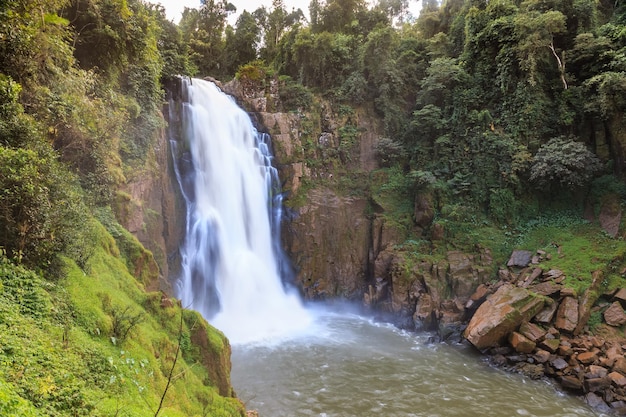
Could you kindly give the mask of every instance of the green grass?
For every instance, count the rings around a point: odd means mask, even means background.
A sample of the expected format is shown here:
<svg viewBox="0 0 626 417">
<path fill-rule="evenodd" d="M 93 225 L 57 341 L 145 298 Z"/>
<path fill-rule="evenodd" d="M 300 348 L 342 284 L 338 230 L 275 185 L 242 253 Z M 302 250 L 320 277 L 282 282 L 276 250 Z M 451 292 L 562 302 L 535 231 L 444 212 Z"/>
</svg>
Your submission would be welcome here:
<svg viewBox="0 0 626 417">
<path fill-rule="evenodd" d="M 144 293 L 143 285 L 132 276 L 112 237 L 100 225 L 97 238 L 98 244 L 85 272 L 70 261 L 66 261 L 66 278 L 52 283 L 0 255 L 0 387 L 0 416 L 128 416 L 153 416 L 157 408 L 175 357 L 178 344 L 181 310 L 178 306 L 160 307 L 161 293 Z M 215 375 L 221 375 L 228 381 L 229 348 L 225 337 L 194 313 L 186 312 L 182 330 L 181 352 L 174 371 L 174 382 L 167 393 L 161 415 L 171 417 L 196 416 L 242 416 L 245 410 L 239 400 L 220 395 Z M 211 348 L 209 357 L 199 361 L 197 357 L 198 348 L 188 336 L 192 334 Z M 122 327 L 130 325 L 132 318 L 138 318 L 125 339 L 116 338 L 113 330 L 116 318 Z"/>
<path fill-rule="evenodd" d="M 556 225 L 544 224 L 533 228 L 521 236 L 517 246 L 522 249 L 535 250 L 540 249 L 550 254 L 551 260 L 544 261 L 539 265 L 544 269 L 558 269 L 564 272 L 567 276 L 565 284 L 575 289 L 580 294 L 590 285 L 592 272 L 599 270 L 604 271 L 604 280 L 602 284 L 602 290 L 607 291 L 626 285 L 626 280 L 620 275 L 626 264 L 626 243 L 620 239 L 611 238 L 596 225 L 579 222 L 573 222 L 569 225 Z"/>
</svg>

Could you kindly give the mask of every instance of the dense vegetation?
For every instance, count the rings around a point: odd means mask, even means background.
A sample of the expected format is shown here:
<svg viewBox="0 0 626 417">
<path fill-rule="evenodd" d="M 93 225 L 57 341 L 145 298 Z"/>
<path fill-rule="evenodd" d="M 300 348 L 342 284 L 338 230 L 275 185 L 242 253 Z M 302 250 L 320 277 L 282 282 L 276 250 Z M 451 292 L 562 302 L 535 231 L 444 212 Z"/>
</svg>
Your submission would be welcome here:
<svg viewBox="0 0 626 417">
<path fill-rule="evenodd" d="M 502 249 L 532 238 L 539 213 L 550 211 L 553 219 L 563 218 L 564 207 L 579 219 L 585 204 L 597 212 L 607 201 L 620 206 L 626 195 L 624 172 L 626 89 L 626 6 L 621 2 L 582 0 L 463 0 L 425 1 L 417 19 L 407 15 L 407 0 L 380 0 L 370 7 L 364 0 L 311 0 L 307 19 L 301 10 L 288 11 L 280 0 L 268 8 L 241 12 L 234 26 L 227 24 L 235 6 L 225 1 L 207 0 L 200 9 L 186 9 L 178 26 L 166 19 L 163 8 L 137 0 L 0 0 L 0 335 L 0 411 L 5 415 L 140 415 L 154 409 L 172 357 L 159 363 L 143 347 L 160 343 L 166 352 L 181 344 L 175 316 L 180 310 L 165 314 L 153 306 L 155 296 L 139 292 L 126 270 L 133 257 L 116 248 L 132 240 L 111 214 L 115 198 L 129 179 L 154 161 L 152 145 L 164 123 L 160 114 L 164 82 L 179 73 L 262 84 L 276 81 L 284 108 L 305 114 L 322 97 L 344 123 L 339 129 L 341 144 L 337 152 L 323 155 L 312 138 L 306 161 L 313 167 L 328 164 L 345 168 L 359 134 L 351 118 L 359 107 L 375 112 L 384 127 L 377 146 L 380 169 L 368 178 L 344 174 L 339 186 L 365 193 L 396 222 L 411 231 L 415 197 L 426 194 L 434 200 L 437 224 L 445 225 L 451 242 L 501 242 Z M 238 404 L 213 398 L 210 378 L 196 375 L 198 392 L 183 394 L 180 386 L 180 414 L 241 413 Z M 146 313 L 155 316 L 128 334 L 113 325 Z M 419 245 L 422 236 L 410 236 L 406 246 Z M 601 252 L 615 243 L 602 237 Z M 165 330 L 152 330 L 153 322 L 161 320 Z M 188 345 L 185 360 L 195 361 Z"/>
</svg>

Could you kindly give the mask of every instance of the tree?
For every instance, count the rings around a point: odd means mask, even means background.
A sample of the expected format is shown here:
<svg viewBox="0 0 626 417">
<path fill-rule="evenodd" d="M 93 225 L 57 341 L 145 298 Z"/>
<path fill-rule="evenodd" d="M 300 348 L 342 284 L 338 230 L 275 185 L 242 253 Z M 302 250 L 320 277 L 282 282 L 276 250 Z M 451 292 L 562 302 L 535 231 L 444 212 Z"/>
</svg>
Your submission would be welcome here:
<svg viewBox="0 0 626 417">
<path fill-rule="evenodd" d="M 580 142 L 576 141 L 574 137 L 568 137 L 560 136 L 552 139 L 542 146 L 533 158 L 531 167 L 530 180 L 539 187 L 548 190 L 555 186 L 570 190 L 576 190 L 589 184 L 594 175 L 601 170 L 602 166 L 599 159 Z"/>
</svg>

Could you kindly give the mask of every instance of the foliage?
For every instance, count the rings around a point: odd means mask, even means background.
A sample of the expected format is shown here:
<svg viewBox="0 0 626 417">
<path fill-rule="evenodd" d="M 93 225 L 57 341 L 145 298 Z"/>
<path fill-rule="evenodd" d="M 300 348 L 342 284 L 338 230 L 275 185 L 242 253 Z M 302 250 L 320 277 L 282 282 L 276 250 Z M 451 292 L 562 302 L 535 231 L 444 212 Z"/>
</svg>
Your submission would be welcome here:
<svg viewBox="0 0 626 417">
<path fill-rule="evenodd" d="M 570 137 L 558 137 L 552 139 L 541 147 L 533 159 L 530 178 L 537 186 L 549 188 L 555 185 L 568 189 L 574 189 L 582 187 L 588 184 L 595 173 L 601 170 L 601 164 L 598 158 L 581 143 Z"/>
</svg>

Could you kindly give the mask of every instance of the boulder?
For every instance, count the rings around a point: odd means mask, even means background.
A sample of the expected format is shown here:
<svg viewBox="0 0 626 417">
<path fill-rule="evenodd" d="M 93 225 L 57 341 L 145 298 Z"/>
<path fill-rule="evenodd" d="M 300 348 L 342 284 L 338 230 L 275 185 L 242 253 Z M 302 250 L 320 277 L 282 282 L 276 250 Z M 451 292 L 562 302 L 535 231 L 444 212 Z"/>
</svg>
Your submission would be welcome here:
<svg viewBox="0 0 626 417">
<path fill-rule="evenodd" d="M 614 301 L 610 306 L 604 313 L 604 319 L 607 324 L 611 326 L 617 327 L 621 326 L 626 323 L 626 314 L 620 303 L 618 301 Z"/>
<path fill-rule="evenodd" d="M 595 362 L 598 358 L 596 353 L 592 351 L 586 351 L 577 355 L 576 359 L 580 362 L 584 364 L 591 364 Z"/>
<path fill-rule="evenodd" d="M 626 376 L 625 376 L 618 372 L 611 372 L 608 376 L 611 380 L 613 384 L 614 385 L 618 387 L 626 387 Z"/>
<path fill-rule="evenodd" d="M 516 250 L 513 251 L 509 260 L 507 263 L 507 267 L 516 267 L 523 268 L 529 265 L 531 262 L 533 254 L 532 252 L 524 250 Z"/>
<path fill-rule="evenodd" d="M 545 306 L 534 318 L 534 320 L 540 323 L 546 324 L 551 323 L 558 307 L 558 303 L 551 299 L 547 299 L 547 302 Z"/>
<path fill-rule="evenodd" d="M 599 297 L 599 288 L 604 276 L 602 270 L 597 270 L 592 273 L 592 284 L 588 287 L 579 301 L 578 323 L 573 333 L 576 335 L 581 333 L 584 327 L 587 323 L 591 315 L 592 308 Z"/>
<path fill-rule="evenodd" d="M 543 340 L 540 344 L 541 347 L 548 351 L 552 353 L 555 353 L 559 347 L 560 343 L 559 339 L 553 338 L 555 339 L 547 339 Z"/>
<path fill-rule="evenodd" d="M 523 335 L 529 339 L 534 342 L 538 342 L 545 336 L 547 332 L 539 326 L 535 324 L 527 322 L 525 322 L 520 325 L 519 332 Z"/>
<path fill-rule="evenodd" d="M 507 283 L 503 285 L 482 304 L 473 315 L 464 333 L 464 337 L 478 349 L 483 349 L 498 345 L 523 322 L 528 320 L 543 308 L 544 302 L 543 298 L 525 289 Z"/>
<path fill-rule="evenodd" d="M 565 297 L 561 303 L 558 309 L 555 323 L 555 327 L 560 330 L 568 332 L 573 332 L 578 324 L 578 302 L 575 298 L 571 297 Z"/>
<path fill-rule="evenodd" d="M 581 391 L 582 389 L 582 383 L 579 379 L 574 376 L 570 375 L 566 375 L 562 377 L 561 377 L 560 381 L 563 388 L 574 391 Z"/>
<path fill-rule="evenodd" d="M 617 358 L 614 363 L 612 369 L 613 371 L 618 372 L 624 375 L 626 375 L 626 358 L 622 356 L 622 357 Z"/>
<path fill-rule="evenodd" d="M 520 353 L 532 353 L 536 346 L 536 343 L 529 339 L 523 335 L 517 332 L 514 332 L 509 335 L 509 342 L 516 351 Z"/>
<path fill-rule="evenodd" d="M 555 283 L 551 281 L 547 281 L 533 286 L 530 288 L 535 292 L 542 295 L 551 295 L 561 291 L 562 285 Z"/>
</svg>

